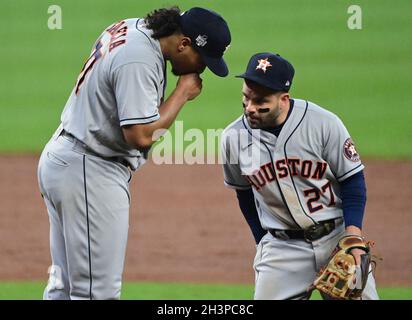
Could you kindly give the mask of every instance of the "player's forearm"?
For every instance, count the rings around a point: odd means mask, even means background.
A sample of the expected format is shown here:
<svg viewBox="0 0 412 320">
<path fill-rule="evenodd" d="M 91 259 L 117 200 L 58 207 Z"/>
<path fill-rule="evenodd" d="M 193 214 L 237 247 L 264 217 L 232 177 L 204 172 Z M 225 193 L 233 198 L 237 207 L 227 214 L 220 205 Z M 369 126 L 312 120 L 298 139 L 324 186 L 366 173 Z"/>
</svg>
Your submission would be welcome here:
<svg viewBox="0 0 412 320">
<path fill-rule="evenodd" d="M 160 118 L 154 122 L 146 124 L 134 125 L 123 128 L 123 131 L 126 142 L 130 145 L 140 150 L 148 150 L 154 142 L 160 138 L 162 132 L 160 130 L 168 129 L 173 123 L 182 107 L 184 106 L 186 102 L 194 99 L 200 94 L 202 86 L 202 81 L 198 74 L 188 74 L 180 76 L 176 87 L 170 96 L 159 107 Z"/>
<path fill-rule="evenodd" d="M 341 183 L 341 188 L 343 212 L 346 228 L 351 226 L 361 230 L 366 202 L 366 184 L 364 178 L 363 171 L 361 171 L 356 174 L 350 177 Z"/>
<path fill-rule="evenodd" d="M 239 206 L 244 216 L 245 220 L 246 220 L 255 239 L 256 244 L 258 244 L 262 238 L 267 232 L 267 231 L 263 229 L 260 223 L 258 215 L 255 204 L 253 192 L 250 188 L 249 190 L 236 190 L 237 198 L 238 198 Z"/>
<path fill-rule="evenodd" d="M 188 100 L 184 93 L 177 88 L 172 92 L 172 93 L 166 100 L 159 108 L 160 118 L 159 120 L 151 124 L 152 126 L 150 129 L 154 132 L 155 130 L 162 129 L 168 129 L 172 125 L 176 118 L 178 114 L 182 108 Z"/>
<path fill-rule="evenodd" d="M 159 110 L 160 118 L 156 121 L 145 126 L 145 130 L 144 135 L 146 138 L 148 145 L 151 145 L 159 139 L 161 135 L 156 133 L 158 130 L 169 129 L 175 120 L 178 114 L 182 108 L 188 100 L 184 93 L 176 88 L 168 98 L 159 106 Z"/>
<path fill-rule="evenodd" d="M 182 91 L 175 89 L 165 102 L 162 103 L 159 107 L 160 118 L 156 121 L 148 124 L 133 125 L 123 130 L 125 138 L 129 145 L 140 150 L 146 150 L 150 148 L 152 144 L 160 138 L 162 134 L 161 129 L 167 129 L 172 125 L 181 109 L 188 100 Z"/>
</svg>

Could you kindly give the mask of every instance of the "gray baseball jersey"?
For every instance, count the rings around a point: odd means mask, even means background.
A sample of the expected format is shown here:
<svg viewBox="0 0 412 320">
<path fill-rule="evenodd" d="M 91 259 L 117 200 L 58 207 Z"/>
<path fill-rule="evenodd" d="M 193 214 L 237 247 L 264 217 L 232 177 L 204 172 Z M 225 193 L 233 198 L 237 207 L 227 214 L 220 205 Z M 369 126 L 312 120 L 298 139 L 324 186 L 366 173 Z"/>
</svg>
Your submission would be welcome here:
<svg viewBox="0 0 412 320">
<path fill-rule="evenodd" d="M 120 295 L 128 231 L 130 198 L 129 185 L 131 174 L 123 160 L 128 161 L 132 169 L 137 169 L 144 161 L 144 155 L 127 145 L 123 137 L 121 126 L 148 123 L 159 119 L 159 109 L 166 85 L 165 64 L 159 42 L 151 38 L 151 31 L 146 29 L 141 19 L 128 19 L 112 25 L 103 32 L 94 45 L 90 58 L 86 61 L 62 114 L 62 123 L 42 152 L 38 168 L 38 182 L 49 214 L 50 226 L 50 245 L 52 264 L 48 285 L 44 293 L 44 299 L 119 299 Z"/>
<path fill-rule="evenodd" d="M 135 18 L 122 21 L 111 26 L 104 31 L 93 46 L 92 54 L 85 64 L 79 76 L 76 84 L 67 102 L 61 117 L 63 128 L 85 144 L 94 152 L 103 157 L 120 157 L 128 161 L 134 170 L 144 161 L 143 156 L 139 151 L 130 147 L 123 138 L 121 126 L 153 122 L 159 119 L 159 112 L 158 108 L 163 98 L 166 85 L 166 65 L 161 50 L 159 41 L 151 37 L 152 31 L 145 28 L 144 19 Z"/>
<path fill-rule="evenodd" d="M 222 150 L 225 185 L 231 188 L 240 189 L 246 189 L 252 187 L 259 218 L 264 229 L 294 229 L 299 228 L 306 229 L 316 222 L 344 216 L 341 203 L 339 182 L 362 170 L 364 167 L 345 126 L 337 116 L 311 102 L 295 99 L 293 109 L 278 138 L 267 131 L 251 128 L 243 115 L 226 128 L 222 136 Z"/>
<path fill-rule="evenodd" d="M 335 218 L 335 229 L 329 234 L 309 243 L 299 239 L 279 239 L 268 232 L 258 244 L 253 267 L 255 271 L 255 299 L 308 299 L 308 290 L 320 268 L 326 264 L 339 239 L 345 235 L 345 230 L 339 182 L 362 170 L 363 166 L 347 130 L 339 118 L 332 113 L 310 102 L 294 99 L 294 106 L 278 137 L 264 130 L 252 129 L 243 115 L 226 128 L 222 136 L 222 150 L 225 186 L 236 189 L 247 189 L 252 187 L 259 219 L 264 229 L 306 229 L 317 222 Z M 379 299 L 374 278 L 371 271 L 361 299 Z"/>
</svg>

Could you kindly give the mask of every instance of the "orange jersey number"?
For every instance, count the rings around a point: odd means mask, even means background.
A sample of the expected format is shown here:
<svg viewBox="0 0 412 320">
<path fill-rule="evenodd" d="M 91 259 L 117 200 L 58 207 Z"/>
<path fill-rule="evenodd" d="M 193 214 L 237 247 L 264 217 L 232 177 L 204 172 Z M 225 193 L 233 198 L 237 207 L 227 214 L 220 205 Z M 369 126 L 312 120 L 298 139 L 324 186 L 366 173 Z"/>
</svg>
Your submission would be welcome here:
<svg viewBox="0 0 412 320">
<path fill-rule="evenodd" d="M 92 51 L 90 56 L 85 62 L 76 82 L 75 91 L 76 95 L 78 94 L 81 86 L 84 83 L 86 76 L 91 70 L 97 61 L 107 53 L 108 50 L 109 54 L 112 50 L 126 42 L 127 29 L 126 22 L 122 21 L 114 24 L 107 29 L 105 31 L 98 39 L 95 46 Z"/>
</svg>

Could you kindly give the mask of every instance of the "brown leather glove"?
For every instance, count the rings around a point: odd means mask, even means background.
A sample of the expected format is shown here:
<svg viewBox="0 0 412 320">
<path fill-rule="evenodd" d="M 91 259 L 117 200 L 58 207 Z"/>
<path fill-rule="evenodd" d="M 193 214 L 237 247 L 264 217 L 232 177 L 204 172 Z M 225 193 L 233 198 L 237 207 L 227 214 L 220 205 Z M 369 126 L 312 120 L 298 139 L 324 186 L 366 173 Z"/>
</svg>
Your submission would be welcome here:
<svg viewBox="0 0 412 320">
<path fill-rule="evenodd" d="M 342 238 L 332 253 L 331 257 L 327 265 L 321 269 L 309 290 L 318 289 L 324 298 L 349 300 L 360 299 L 368 278 L 369 270 L 371 262 L 370 243 L 365 241 L 361 236 L 350 235 Z M 356 265 L 355 259 L 350 251 L 355 248 L 359 248 L 365 252 L 361 257 L 361 261 L 360 265 Z"/>
</svg>

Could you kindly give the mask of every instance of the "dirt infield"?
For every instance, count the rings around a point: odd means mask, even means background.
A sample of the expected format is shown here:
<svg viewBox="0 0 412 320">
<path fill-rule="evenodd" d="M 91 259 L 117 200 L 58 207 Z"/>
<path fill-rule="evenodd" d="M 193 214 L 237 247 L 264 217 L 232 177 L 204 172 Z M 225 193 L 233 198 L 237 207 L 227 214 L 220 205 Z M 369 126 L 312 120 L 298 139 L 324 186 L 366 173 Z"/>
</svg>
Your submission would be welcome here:
<svg viewBox="0 0 412 320">
<path fill-rule="evenodd" d="M 237 202 L 233 192 L 224 188 L 222 184 L 221 168 L 216 165 L 191 166 L 175 165 L 156 166 L 150 163 L 134 175 L 131 186 L 132 198 L 128 249 L 126 259 L 125 280 L 231 283 L 253 283 L 252 261 L 254 254 L 254 245 L 252 237 L 237 206 Z M 36 176 L 37 156 L 0 156 L 0 280 L 47 280 L 47 268 L 50 264 L 48 244 L 48 221 L 47 214 L 38 190 Z M 367 237 L 376 241 L 375 253 L 383 257 L 377 269 L 377 285 L 412 285 L 412 275 L 409 268 L 412 263 L 412 248 L 409 244 L 412 221 L 412 214 L 407 201 L 412 195 L 412 162 L 397 162 L 365 161 L 368 187 L 368 200 L 364 232 Z"/>
</svg>

